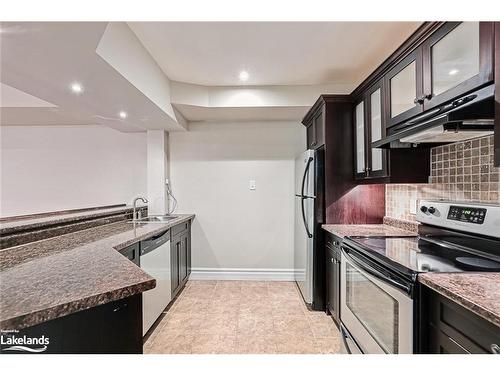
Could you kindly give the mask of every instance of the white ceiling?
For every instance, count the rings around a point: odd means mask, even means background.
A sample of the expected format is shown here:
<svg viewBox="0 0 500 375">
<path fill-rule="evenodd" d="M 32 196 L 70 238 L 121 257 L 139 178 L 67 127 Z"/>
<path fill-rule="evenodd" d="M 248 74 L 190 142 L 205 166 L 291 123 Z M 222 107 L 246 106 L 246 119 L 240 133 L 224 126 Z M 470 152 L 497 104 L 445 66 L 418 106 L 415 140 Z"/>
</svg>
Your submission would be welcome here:
<svg viewBox="0 0 500 375">
<path fill-rule="evenodd" d="M 123 131 L 139 131 L 152 128 L 184 130 L 185 122 L 172 122 L 173 118 L 197 121 L 300 120 L 321 93 L 348 94 L 386 58 L 419 26 L 419 22 L 350 22 L 308 23 L 192 22 L 148 22 L 128 23 L 82 22 L 1 23 L 1 46 L 0 125 L 101 124 Z M 81 82 L 85 88 L 82 95 L 73 95 L 68 88 L 72 82 Z M 250 78 L 244 86 L 237 77 L 242 68 L 250 72 Z M 127 119 L 117 118 L 120 110 L 128 111 Z M 164 106 L 175 106 L 173 115 L 166 112 Z M 159 88 L 158 81 L 165 84 Z"/>
<path fill-rule="evenodd" d="M 109 23 L 103 22 L 30 22 L 12 23 L 1 23 L 1 50 L 0 57 L 2 96 L 6 95 L 5 102 L 2 98 L 0 125 L 28 125 L 65 124 L 69 125 L 92 124 L 106 125 L 122 131 L 142 131 L 146 129 L 156 128 L 172 130 L 178 128 L 171 124 L 170 117 L 125 77 L 95 51 Z M 82 83 L 84 90 L 82 94 L 76 95 L 71 92 L 70 85 L 74 82 Z M 118 113 L 123 110 L 129 114 L 126 119 L 119 118 Z M 142 65 L 136 69 L 146 69 Z M 51 105 L 58 108 L 45 108 Z"/>
<path fill-rule="evenodd" d="M 39 98 L 12 87 L 0 82 L 0 107 L 36 107 L 34 108 L 43 107 L 56 107 L 55 105 Z"/>
<path fill-rule="evenodd" d="M 133 22 L 128 24 L 171 80 L 209 86 L 241 85 L 237 74 L 242 70 L 247 70 L 250 75 L 247 85 L 293 85 L 339 83 L 358 84 L 364 79 L 404 41 L 421 23 L 417 22 L 201 22 Z"/>
</svg>

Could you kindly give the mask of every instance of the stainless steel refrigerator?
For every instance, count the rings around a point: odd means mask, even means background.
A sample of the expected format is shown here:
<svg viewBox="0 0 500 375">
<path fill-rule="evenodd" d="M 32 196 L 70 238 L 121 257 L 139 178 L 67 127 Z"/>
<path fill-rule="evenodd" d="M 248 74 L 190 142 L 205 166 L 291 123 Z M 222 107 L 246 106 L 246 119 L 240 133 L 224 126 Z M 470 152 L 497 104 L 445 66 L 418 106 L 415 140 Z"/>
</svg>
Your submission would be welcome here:
<svg viewBox="0 0 500 375">
<path fill-rule="evenodd" d="M 305 302 L 314 310 L 324 310 L 324 253 L 322 243 L 321 225 L 324 221 L 324 149 L 308 150 L 295 158 L 295 216 L 294 239 L 294 266 L 295 280 L 301 292 Z"/>
</svg>

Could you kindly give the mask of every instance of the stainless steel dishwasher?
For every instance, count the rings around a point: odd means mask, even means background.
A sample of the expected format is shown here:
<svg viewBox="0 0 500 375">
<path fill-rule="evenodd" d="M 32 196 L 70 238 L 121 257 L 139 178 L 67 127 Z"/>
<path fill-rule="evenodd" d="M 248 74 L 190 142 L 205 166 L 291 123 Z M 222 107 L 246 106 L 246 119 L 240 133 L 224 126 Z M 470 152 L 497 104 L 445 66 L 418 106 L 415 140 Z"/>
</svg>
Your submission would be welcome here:
<svg viewBox="0 0 500 375">
<path fill-rule="evenodd" d="M 144 336 L 164 310 L 171 300 L 171 272 L 170 249 L 170 230 L 161 233 L 141 242 L 140 261 L 140 267 L 148 274 L 156 279 L 156 287 L 143 293 L 143 334 Z"/>
</svg>

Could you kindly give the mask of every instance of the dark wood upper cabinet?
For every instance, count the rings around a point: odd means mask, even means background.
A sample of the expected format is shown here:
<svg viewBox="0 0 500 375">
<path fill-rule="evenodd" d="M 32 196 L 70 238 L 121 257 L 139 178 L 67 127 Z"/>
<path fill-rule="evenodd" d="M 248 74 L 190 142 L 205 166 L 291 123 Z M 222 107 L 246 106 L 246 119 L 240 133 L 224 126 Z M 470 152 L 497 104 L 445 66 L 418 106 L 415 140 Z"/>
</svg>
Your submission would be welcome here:
<svg viewBox="0 0 500 375">
<path fill-rule="evenodd" d="M 491 22 L 435 22 L 425 24 L 413 35 L 357 88 L 352 93 L 354 100 L 353 118 L 354 136 L 354 177 L 357 183 L 428 183 L 429 165 L 429 149 L 410 147 L 397 149 L 381 150 L 371 147 L 371 143 L 385 136 L 388 129 L 409 120 L 421 113 L 443 104 L 493 82 L 495 65 L 494 63 L 495 43 L 500 44 L 495 38 L 495 33 L 500 34 L 494 27 L 500 27 Z"/>
<path fill-rule="evenodd" d="M 490 22 L 447 22 L 422 43 L 423 73 L 423 105 L 424 111 L 454 99 L 489 83 L 493 81 L 494 55 L 494 24 Z"/>
<path fill-rule="evenodd" d="M 365 179 L 381 178 L 387 176 L 387 151 L 371 147 L 371 143 L 382 138 L 385 134 L 385 122 L 383 88 L 383 81 L 379 81 L 365 93 L 361 100 L 355 103 L 354 117 L 355 129 L 355 153 L 354 157 L 355 163 L 355 176 L 356 180 Z"/>
<path fill-rule="evenodd" d="M 362 184 L 391 183 L 427 183 L 430 172 L 430 151 L 426 148 L 409 148 L 384 150 L 371 147 L 371 143 L 385 136 L 385 120 L 383 108 L 383 101 L 384 85 L 382 81 L 369 88 L 362 98 L 355 102 L 353 113 L 354 121 L 354 178 L 357 183 Z"/>
<path fill-rule="evenodd" d="M 324 106 L 319 106 L 313 113 L 309 114 L 304 118 L 303 122 L 306 127 L 307 141 L 307 149 L 317 149 L 325 144 L 325 137 L 324 110 Z"/>
<path fill-rule="evenodd" d="M 356 102 L 355 101 L 354 110 L 354 169 L 355 179 L 364 179 L 367 175 L 367 168 L 366 151 L 367 147 L 366 132 L 366 123 L 365 119 L 366 115 L 366 110 L 365 99 L 364 97 Z"/>
<path fill-rule="evenodd" d="M 384 77 L 386 92 L 385 110 L 387 115 L 387 122 L 386 126 L 389 127 L 402 122 L 422 112 L 423 110 L 423 93 L 422 70 L 422 50 L 419 48 L 412 52 L 390 70 Z"/>
<path fill-rule="evenodd" d="M 494 59 L 494 24 L 490 22 L 446 22 L 430 35 L 419 45 L 398 62 L 385 74 L 387 127 L 401 123 L 425 111 L 461 96 L 493 81 Z"/>
</svg>

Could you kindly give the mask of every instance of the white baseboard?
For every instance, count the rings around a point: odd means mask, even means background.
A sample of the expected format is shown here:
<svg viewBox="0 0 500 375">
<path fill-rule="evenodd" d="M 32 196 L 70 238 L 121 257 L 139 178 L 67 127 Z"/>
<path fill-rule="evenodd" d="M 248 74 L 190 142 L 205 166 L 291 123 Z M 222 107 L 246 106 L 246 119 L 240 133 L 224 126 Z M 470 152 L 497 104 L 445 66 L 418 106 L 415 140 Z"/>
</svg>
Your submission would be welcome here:
<svg viewBox="0 0 500 375">
<path fill-rule="evenodd" d="M 242 280 L 265 281 L 294 281 L 294 269 L 266 269 L 258 268 L 260 269 L 238 268 L 208 268 L 200 267 L 198 268 L 192 268 L 190 278 L 192 280 Z"/>
</svg>

